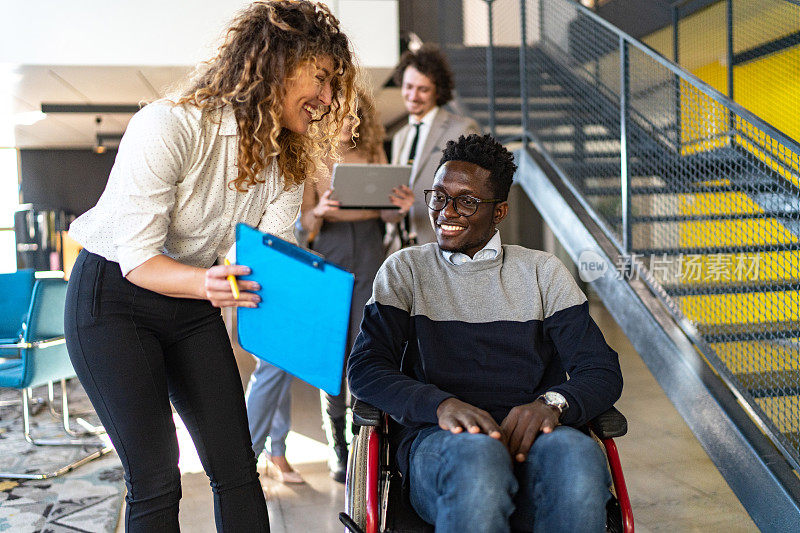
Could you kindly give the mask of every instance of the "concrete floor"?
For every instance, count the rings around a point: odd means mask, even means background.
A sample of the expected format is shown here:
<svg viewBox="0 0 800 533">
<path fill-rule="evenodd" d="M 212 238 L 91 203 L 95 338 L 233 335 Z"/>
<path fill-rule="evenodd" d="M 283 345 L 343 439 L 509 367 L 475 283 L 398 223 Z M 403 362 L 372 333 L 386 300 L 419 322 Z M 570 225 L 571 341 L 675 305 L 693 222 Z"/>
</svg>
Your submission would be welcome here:
<svg viewBox="0 0 800 533">
<path fill-rule="evenodd" d="M 610 344 L 619 353 L 625 382 L 623 394 L 617 406 L 628 418 L 629 434 L 617 441 L 632 502 L 637 532 L 717 532 L 732 533 L 758 531 L 753 523 L 612 318 L 600 304 L 594 304 L 591 311 Z M 335 483 L 328 476 L 325 462 L 326 452 L 321 424 L 317 391 L 297 379 L 293 385 L 293 431 L 289 436 L 287 457 L 308 482 L 304 485 L 283 485 L 263 475 L 263 465 L 259 468 L 268 502 L 272 532 L 341 532 L 343 528 L 336 517 L 343 506 L 343 486 Z M 180 519 L 182 530 L 194 533 L 215 532 L 210 486 L 200 467 L 190 440 L 181 429 L 181 460 L 183 491 Z"/>
</svg>

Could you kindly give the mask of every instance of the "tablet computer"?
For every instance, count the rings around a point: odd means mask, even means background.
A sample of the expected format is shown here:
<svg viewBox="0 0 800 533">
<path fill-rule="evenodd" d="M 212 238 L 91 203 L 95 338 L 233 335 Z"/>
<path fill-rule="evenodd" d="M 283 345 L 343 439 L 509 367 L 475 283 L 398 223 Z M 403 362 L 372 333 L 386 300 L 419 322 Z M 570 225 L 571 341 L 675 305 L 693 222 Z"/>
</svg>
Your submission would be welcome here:
<svg viewBox="0 0 800 533">
<path fill-rule="evenodd" d="M 399 209 L 389 201 L 393 189 L 402 185 L 408 185 L 411 172 L 411 165 L 386 165 L 338 163 L 334 165 L 332 180 L 333 198 L 339 201 L 341 209 Z"/>
</svg>

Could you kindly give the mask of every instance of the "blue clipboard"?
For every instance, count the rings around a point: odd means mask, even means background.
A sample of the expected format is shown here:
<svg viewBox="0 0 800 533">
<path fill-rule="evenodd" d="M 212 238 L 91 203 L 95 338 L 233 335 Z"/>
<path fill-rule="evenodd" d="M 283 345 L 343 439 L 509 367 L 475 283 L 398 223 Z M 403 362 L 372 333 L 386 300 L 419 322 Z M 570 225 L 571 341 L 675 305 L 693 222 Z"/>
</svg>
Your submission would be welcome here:
<svg viewBox="0 0 800 533">
<path fill-rule="evenodd" d="M 236 228 L 236 263 L 251 267 L 251 274 L 239 279 L 256 281 L 262 286 L 258 293 L 262 299 L 258 308 L 237 307 L 238 342 L 242 348 L 260 358 L 333 395 L 340 393 L 354 280 L 354 275 L 308 251 L 275 236 L 261 232 L 245 224 L 239 223 Z"/>
</svg>

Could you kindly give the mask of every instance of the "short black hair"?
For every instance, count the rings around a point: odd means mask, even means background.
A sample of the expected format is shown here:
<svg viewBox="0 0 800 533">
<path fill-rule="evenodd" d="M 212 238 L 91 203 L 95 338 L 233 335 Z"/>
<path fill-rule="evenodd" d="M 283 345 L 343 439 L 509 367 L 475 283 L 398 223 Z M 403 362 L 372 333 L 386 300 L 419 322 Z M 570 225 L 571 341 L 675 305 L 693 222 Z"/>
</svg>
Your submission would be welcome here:
<svg viewBox="0 0 800 533">
<path fill-rule="evenodd" d="M 463 161 L 475 164 L 490 171 L 490 180 L 493 186 L 495 197 L 504 201 L 507 200 L 517 166 L 514 162 L 513 154 L 490 135 L 471 134 L 467 136 L 461 135 L 457 141 L 448 141 L 439 163 L 439 167 L 449 161 Z"/>
<path fill-rule="evenodd" d="M 408 50 L 403 53 L 393 75 L 394 81 L 398 86 L 402 86 L 402 81 L 406 68 L 411 66 L 432 80 L 436 87 L 436 104 L 441 107 L 452 100 L 454 84 L 453 75 L 446 58 L 439 48 L 434 45 L 425 44 L 415 51 Z"/>
</svg>

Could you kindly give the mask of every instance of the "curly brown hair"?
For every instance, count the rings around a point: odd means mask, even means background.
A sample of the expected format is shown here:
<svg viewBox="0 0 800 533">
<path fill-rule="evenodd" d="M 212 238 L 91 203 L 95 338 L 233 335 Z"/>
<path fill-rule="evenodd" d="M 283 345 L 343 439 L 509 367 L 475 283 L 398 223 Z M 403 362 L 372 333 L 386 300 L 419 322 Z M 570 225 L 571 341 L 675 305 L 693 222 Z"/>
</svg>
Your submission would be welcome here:
<svg viewBox="0 0 800 533">
<path fill-rule="evenodd" d="M 303 183 L 307 176 L 313 176 L 338 146 L 338 134 L 347 116 L 354 116 L 356 65 L 347 37 L 341 32 L 338 21 L 325 4 L 304 0 L 257 0 L 246 7 L 234 18 L 215 57 L 204 63 L 202 71 L 176 103 L 190 103 L 204 110 L 218 109 L 225 105 L 232 106 L 239 129 L 238 176 L 228 184 L 242 192 L 265 180 L 260 176 L 272 157 L 277 157 L 278 166 L 285 179 L 286 188 Z M 331 81 L 332 105 L 320 116 L 315 117 L 304 136 L 281 127 L 281 120 L 287 79 L 295 74 L 299 68 L 322 57 L 331 57 L 334 65 L 334 74 Z"/>
<path fill-rule="evenodd" d="M 411 66 L 432 80 L 436 87 L 436 104 L 440 106 L 445 105 L 453 99 L 454 80 L 453 75 L 446 58 L 438 47 L 428 44 L 424 44 L 416 51 L 407 50 L 402 55 L 393 75 L 394 81 L 398 86 L 402 85 L 403 75 L 407 67 Z"/>
<path fill-rule="evenodd" d="M 383 148 L 383 143 L 385 135 L 385 130 L 381 122 L 371 94 L 366 88 L 359 86 L 357 89 L 357 115 L 359 122 L 355 128 L 354 137 L 355 149 L 365 154 L 369 163 L 379 163 L 381 159 L 380 155 Z"/>
</svg>

